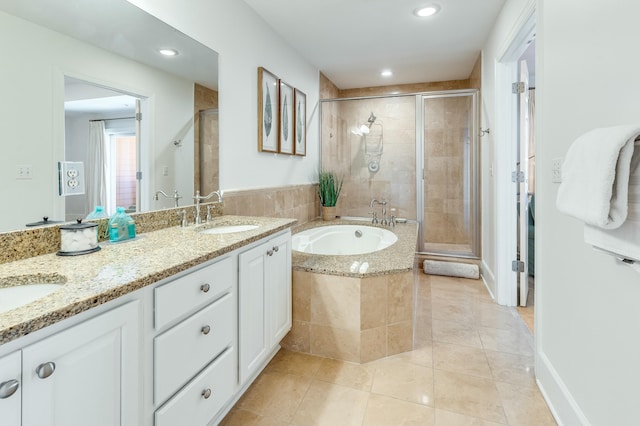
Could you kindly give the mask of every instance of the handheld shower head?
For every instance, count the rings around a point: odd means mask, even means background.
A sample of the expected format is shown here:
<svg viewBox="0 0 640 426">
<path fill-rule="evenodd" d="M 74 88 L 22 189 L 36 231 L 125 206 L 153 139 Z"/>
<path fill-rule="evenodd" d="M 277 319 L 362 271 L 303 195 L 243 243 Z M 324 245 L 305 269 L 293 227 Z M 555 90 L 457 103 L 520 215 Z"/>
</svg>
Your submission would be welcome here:
<svg viewBox="0 0 640 426">
<path fill-rule="evenodd" d="M 377 118 L 374 114 L 375 113 L 371 112 L 366 124 L 363 124 L 358 127 L 351 130 L 353 134 L 360 136 L 364 135 L 369 134 L 372 125 L 373 125 Z"/>
</svg>

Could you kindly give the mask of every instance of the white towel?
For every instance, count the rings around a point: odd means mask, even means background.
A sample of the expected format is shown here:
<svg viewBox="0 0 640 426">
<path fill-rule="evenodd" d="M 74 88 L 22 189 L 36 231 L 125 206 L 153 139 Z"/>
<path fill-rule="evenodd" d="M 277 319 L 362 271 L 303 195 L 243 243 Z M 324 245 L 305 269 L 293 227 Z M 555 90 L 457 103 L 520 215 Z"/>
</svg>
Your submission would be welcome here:
<svg viewBox="0 0 640 426">
<path fill-rule="evenodd" d="M 573 142 L 568 151 L 562 167 L 562 181 L 557 194 L 556 206 L 562 212 L 582 220 L 587 224 L 604 229 L 615 229 L 622 225 L 627 217 L 628 186 L 635 140 L 640 134 L 640 125 L 627 125 L 595 129 L 581 136 Z"/>
</svg>

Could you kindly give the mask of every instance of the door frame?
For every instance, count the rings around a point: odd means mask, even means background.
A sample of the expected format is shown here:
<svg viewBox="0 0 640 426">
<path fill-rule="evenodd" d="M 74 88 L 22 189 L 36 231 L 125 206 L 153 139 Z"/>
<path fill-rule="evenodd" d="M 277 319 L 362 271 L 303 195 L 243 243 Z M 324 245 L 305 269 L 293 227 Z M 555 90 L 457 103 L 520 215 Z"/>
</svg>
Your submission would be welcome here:
<svg viewBox="0 0 640 426">
<path fill-rule="evenodd" d="M 536 25 L 535 2 L 530 2 L 514 26 L 510 36 L 506 39 L 496 62 L 496 111 L 498 119 L 496 125 L 497 147 L 495 151 L 496 171 L 495 204 L 495 222 L 503 226 L 496 226 L 496 302 L 502 305 L 517 306 L 518 283 L 517 273 L 512 271 L 512 261 L 517 258 L 517 211 L 515 207 L 517 199 L 514 184 L 511 180 L 511 174 L 515 169 L 517 162 L 517 146 L 512 141 L 518 141 L 518 97 L 513 95 L 510 85 L 519 79 L 518 70 L 518 60 L 528 45 L 527 41 L 535 35 Z"/>
</svg>

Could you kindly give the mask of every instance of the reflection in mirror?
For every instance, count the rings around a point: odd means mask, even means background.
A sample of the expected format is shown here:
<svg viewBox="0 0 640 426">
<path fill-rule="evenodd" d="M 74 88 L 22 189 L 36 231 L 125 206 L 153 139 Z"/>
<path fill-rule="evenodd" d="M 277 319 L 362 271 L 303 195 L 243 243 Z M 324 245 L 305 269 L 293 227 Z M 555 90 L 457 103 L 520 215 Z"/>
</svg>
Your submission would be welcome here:
<svg viewBox="0 0 640 426">
<path fill-rule="evenodd" d="M 4 0 L 0 6 L 0 46 L 8 59 L 0 70 L 0 91 L 3 95 L 0 111 L 3 117 L 0 128 L 6 140 L 11 141 L 0 161 L 0 177 L 7 205 L 0 212 L 0 231 L 19 229 L 46 216 L 51 220 L 68 220 L 86 216 L 99 201 L 111 210 L 118 206 L 143 211 L 172 207 L 175 200 L 162 197 L 154 201 L 154 192 L 161 190 L 168 194 L 179 191 L 181 205 L 192 204 L 192 196 L 198 188 L 203 192 L 218 189 L 217 118 L 217 101 L 217 54 L 124 0 L 31 0 Z M 63 161 L 80 161 L 84 163 L 86 194 L 63 197 L 59 195 L 57 163 Z M 90 157 L 91 125 L 99 122 L 104 125 L 104 184 L 96 187 L 94 180 L 98 163 Z M 128 119 L 136 116 L 135 110 L 101 111 L 73 111 L 75 101 L 115 100 L 134 107 L 139 99 L 142 121 Z M 158 49 L 170 46 L 179 51 L 178 55 L 171 58 L 160 57 Z M 118 188 L 118 171 L 123 172 L 129 189 Z M 105 189 L 103 199 L 95 196 L 97 187 Z"/>
</svg>

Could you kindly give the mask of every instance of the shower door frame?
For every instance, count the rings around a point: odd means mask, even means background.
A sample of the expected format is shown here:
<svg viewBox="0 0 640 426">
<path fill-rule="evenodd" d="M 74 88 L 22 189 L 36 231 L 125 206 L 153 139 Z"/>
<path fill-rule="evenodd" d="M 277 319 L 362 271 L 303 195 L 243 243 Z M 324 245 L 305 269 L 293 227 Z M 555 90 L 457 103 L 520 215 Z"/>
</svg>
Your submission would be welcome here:
<svg viewBox="0 0 640 426">
<path fill-rule="evenodd" d="M 426 255 L 472 259 L 481 259 L 480 206 L 480 192 L 479 169 L 480 165 L 479 152 L 479 122 L 478 105 L 479 91 L 475 89 L 464 89 L 462 90 L 454 90 L 427 92 L 415 94 L 416 106 L 416 156 L 416 218 L 419 224 L 417 254 Z M 425 113 L 424 106 L 426 98 L 434 98 L 457 97 L 460 96 L 472 96 L 472 128 L 470 134 L 471 142 L 470 157 L 470 167 L 471 197 L 469 201 L 471 210 L 470 219 L 473 225 L 471 248 L 471 253 L 463 253 L 446 250 L 438 250 L 426 251 L 425 246 L 425 199 L 424 195 L 425 185 Z"/>
</svg>

